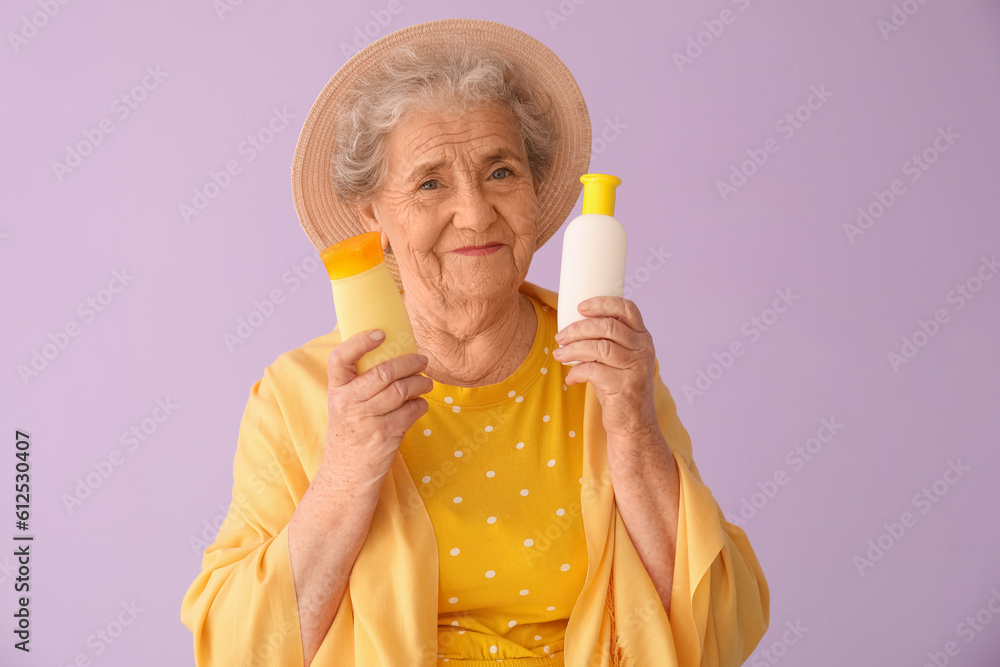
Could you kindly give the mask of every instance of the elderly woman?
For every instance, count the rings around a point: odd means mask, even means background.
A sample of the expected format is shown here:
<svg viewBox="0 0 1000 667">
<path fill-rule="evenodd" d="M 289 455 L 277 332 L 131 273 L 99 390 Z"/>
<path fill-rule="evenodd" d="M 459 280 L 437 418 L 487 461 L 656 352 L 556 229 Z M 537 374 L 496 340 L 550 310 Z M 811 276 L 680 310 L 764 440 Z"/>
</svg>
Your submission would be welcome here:
<svg viewBox="0 0 1000 667">
<path fill-rule="evenodd" d="M 192 630 L 197 665 L 345 666 L 536 665 L 736 666 L 744 662 L 768 628 L 768 585 L 744 532 L 727 522 L 699 474 L 674 402 L 660 377 L 652 339 L 634 302 L 609 295 L 582 303 L 583 319 L 556 332 L 557 294 L 525 281 L 534 252 L 553 235 L 575 204 L 590 152 L 589 120 L 581 93 L 565 66 L 548 48 L 518 30 L 481 20 L 444 20 L 406 28 L 377 41 L 352 58 L 327 84 L 305 122 L 293 165 L 293 187 L 301 223 L 318 249 L 363 232 L 377 232 L 411 320 L 419 354 L 398 355 L 358 375 L 356 363 L 381 342 L 367 331 L 342 340 L 337 329 L 277 358 L 252 389 L 237 441 L 232 508 L 182 604 L 182 621 Z"/>
</svg>

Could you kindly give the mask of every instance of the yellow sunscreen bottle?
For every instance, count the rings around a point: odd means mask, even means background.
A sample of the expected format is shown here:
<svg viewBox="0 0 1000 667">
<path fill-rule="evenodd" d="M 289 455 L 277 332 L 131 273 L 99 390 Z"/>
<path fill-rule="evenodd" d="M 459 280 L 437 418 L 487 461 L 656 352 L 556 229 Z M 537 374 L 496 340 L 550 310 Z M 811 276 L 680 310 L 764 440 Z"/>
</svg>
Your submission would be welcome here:
<svg viewBox="0 0 1000 667">
<path fill-rule="evenodd" d="M 378 232 L 368 232 L 344 240 L 323 250 L 321 256 L 331 281 L 336 315 L 342 340 L 367 329 L 381 329 L 387 336 L 377 348 L 367 353 L 357 362 L 358 375 L 380 363 L 407 353 L 418 353 L 410 321 L 401 295 L 385 261 Z"/>
<path fill-rule="evenodd" d="M 577 310 L 581 302 L 596 296 L 622 296 L 624 289 L 627 237 L 624 227 L 614 217 L 616 188 L 621 184 L 621 179 L 615 176 L 602 174 L 584 174 L 580 179 L 584 186 L 582 213 L 570 222 L 564 234 L 558 298 L 558 330 L 586 317 Z M 576 365 L 578 361 L 567 361 L 563 365 Z"/>
</svg>

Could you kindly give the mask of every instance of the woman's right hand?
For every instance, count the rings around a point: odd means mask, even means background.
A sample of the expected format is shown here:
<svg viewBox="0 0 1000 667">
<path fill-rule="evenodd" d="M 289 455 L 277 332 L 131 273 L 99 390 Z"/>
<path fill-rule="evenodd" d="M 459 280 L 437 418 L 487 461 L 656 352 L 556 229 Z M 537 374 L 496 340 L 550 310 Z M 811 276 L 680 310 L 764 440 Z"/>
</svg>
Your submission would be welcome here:
<svg viewBox="0 0 1000 667">
<path fill-rule="evenodd" d="M 379 347 L 386 339 L 372 340 L 371 335 L 377 328 L 357 333 L 336 346 L 328 358 L 328 395 L 329 429 L 325 452 L 320 471 L 337 484 L 352 488 L 366 488 L 377 493 L 383 479 L 391 467 L 405 433 L 429 408 L 426 400 L 420 397 L 433 389 L 433 381 L 420 373 L 427 367 L 427 358 L 423 355 L 408 353 L 385 361 L 357 375 L 357 363 L 364 354 Z"/>
</svg>

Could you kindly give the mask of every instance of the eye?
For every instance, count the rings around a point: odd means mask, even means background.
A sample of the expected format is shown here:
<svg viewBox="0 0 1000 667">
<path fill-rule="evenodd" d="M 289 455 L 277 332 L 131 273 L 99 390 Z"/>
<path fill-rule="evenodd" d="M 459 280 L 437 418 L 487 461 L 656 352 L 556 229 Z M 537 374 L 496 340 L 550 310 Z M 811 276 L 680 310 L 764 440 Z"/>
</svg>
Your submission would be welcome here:
<svg viewBox="0 0 1000 667">
<path fill-rule="evenodd" d="M 420 189 L 425 190 L 429 190 L 436 189 L 437 185 L 437 180 L 430 180 L 425 182 L 420 185 Z M 432 187 L 426 187 L 430 185 Z"/>
<path fill-rule="evenodd" d="M 504 178 L 508 175 L 512 173 L 510 169 L 506 168 L 498 168 L 491 174 L 495 179 L 500 180 Z M 501 176 L 497 176 L 497 174 L 502 174 Z"/>
</svg>

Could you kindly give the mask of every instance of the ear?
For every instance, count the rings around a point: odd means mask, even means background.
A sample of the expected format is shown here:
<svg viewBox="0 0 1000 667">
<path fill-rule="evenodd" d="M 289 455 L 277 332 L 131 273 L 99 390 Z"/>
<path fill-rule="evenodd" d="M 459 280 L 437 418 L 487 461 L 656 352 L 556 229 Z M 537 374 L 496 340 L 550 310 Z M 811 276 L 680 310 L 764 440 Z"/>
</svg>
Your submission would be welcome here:
<svg viewBox="0 0 1000 667">
<path fill-rule="evenodd" d="M 381 235 L 380 240 L 384 251 L 388 245 L 388 237 L 384 230 L 377 210 L 373 202 L 362 206 L 355 206 L 353 207 L 359 218 L 365 230 L 369 232 L 380 232 Z"/>
<path fill-rule="evenodd" d="M 366 231 L 370 232 L 375 231 L 381 232 L 381 223 L 378 219 L 373 202 L 362 206 L 352 206 Z"/>
</svg>

